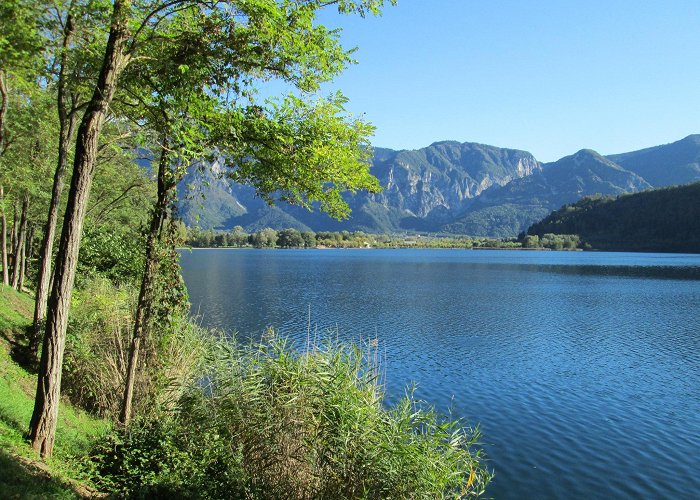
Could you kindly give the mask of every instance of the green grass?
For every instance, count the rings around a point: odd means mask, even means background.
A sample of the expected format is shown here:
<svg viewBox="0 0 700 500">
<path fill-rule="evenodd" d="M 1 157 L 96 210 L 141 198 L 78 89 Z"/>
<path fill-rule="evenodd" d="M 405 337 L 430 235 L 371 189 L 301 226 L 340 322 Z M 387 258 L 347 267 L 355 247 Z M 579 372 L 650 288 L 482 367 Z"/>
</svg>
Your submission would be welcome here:
<svg viewBox="0 0 700 500">
<path fill-rule="evenodd" d="M 46 462 L 46 472 L 25 464 L 40 459 L 24 438 L 33 410 L 36 376 L 17 363 L 24 339 L 24 334 L 30 325 L 33 302 L 31 297 L 0 285 L 0 498 L 75 498 L 76 494 L 69 483 L 81 479 L 79 466 L 76 457 L 85 455 L 90 444 L 98 437 L 108 431 L 109 425 L 106 421 L 96 419 L 64 403 L 60 409 L 54 457 Z"/>
</svg>

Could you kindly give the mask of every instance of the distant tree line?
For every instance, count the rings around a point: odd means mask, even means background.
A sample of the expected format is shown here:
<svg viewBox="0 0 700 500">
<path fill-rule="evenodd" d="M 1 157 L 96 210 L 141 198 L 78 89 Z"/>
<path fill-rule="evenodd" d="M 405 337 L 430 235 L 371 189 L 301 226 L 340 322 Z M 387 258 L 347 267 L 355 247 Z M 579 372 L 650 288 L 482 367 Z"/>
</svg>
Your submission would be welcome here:
<svg viewBox="0 0 700 500">
<path fill-rule="evenodd" d="M 510 249 L 519 248 L 523 245 L 514 238 L 499 239 L 462 236 L 418 235 L 396 235 L 367 233 L 362 231 L 334 231 L 302 231 L 292 228 L 280 230 L 265 228 L 255 232 L 248 233 L 239 225 L 228 231 L 204 230 L 197 228 L 186 228 L 182 225 L 183 238 L 189 246 L 197 248 L 240 248 L 244 247 L 263 248 L 468 248 Z"/>
<path fill-rule="evenodd" d="M 572 234 L 560 234 L 546 233 L 541 236 L 537 235 L 521 234 L 521 243 L 523 248 L 534 249 L 568 250 L 575 250 L 582 247 L 582 244 L 578 235 Z"/>
</svg>

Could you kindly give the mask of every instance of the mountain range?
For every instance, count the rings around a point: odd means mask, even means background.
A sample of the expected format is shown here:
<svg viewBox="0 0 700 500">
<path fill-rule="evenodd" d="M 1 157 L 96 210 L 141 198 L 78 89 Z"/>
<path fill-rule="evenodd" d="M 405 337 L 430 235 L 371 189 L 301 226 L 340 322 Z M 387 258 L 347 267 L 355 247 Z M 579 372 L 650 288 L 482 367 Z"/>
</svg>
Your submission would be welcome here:
<svg viewBox="0 0 700 500">
<path fill-rule="evenodd" d="M 541 163 L 529 152 L 466 142 L 444 141 L 416 150 L 394 150 L 375 147 L 371 170 L 384 188 L 380 193 L 360 193 L 346 198 L 353 212 L 349 220 L 337 221 L 322 213 L 284 204 L 269 206 L 255 195 L 253 188 L 234 183 L 219 175 L 223 170 L 217 163 L 210 168 L 190 173 L 179 187 L 179 212 L 186 225 L 228 230 L 239 224 L 249 231 L 256 231 L 265 227 L 320 231 L 341 230 L 390 233 L 405 232 L 455 233 L 476 236 L 510 237 L 516 235 L 561 206 L 593 194 L 616 195 L 647 190 L 652 188 L 684 184 L 700 180 L 700 135 L 691 135 L 677 142 L 626 153 L 603 156 L 587 148 L 552 163 Z"/>
</svg>

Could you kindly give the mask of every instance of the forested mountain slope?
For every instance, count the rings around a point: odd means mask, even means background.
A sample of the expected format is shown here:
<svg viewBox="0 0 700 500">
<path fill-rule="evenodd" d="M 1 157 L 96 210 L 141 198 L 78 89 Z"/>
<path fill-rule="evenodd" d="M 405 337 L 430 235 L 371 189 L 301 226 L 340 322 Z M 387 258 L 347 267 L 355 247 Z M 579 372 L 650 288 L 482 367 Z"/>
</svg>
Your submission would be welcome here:
<svg viewBox="0 0 700 500">
<path fill-rule="evenodd" d="M 582 240 L 597 249 L 614 250 L 678 252 L 700 252 L 700 182 L 689 185 L 652 190 L 634 194 L 627 194 L 616 197 L 586 197 L 576 203 L 562 207 L 528 229 L 527 234 L 542 236 L 547 233 L 562 234 L 578 234 Z"/>
<path fill-rule="evenodd" d="M 597 193 L 605 195 L 613 195 L 646 189 L 651 187 L 645 180 L 636 174 L 626 170 L 592 150 L 582 150 L 573 155 L 565 157 L 553 163 L 545 164 L 543 169 L 529 176 L 517 179 L 500 188 L 491 190 L 480 196 L 464 215 L 443 228 L 445 231 L 466 234 L 486 234 L 503 237 L 517 234 L 533 222 L 543 217 L 554 209 L 577 200 L 586 195 Z"/>
</svg>

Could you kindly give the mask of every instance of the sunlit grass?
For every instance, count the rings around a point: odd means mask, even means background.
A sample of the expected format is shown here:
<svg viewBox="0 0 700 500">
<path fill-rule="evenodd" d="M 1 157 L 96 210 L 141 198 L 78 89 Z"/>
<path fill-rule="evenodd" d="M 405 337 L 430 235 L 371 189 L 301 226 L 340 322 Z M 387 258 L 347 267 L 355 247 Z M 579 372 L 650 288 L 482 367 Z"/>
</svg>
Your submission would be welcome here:
<svg viewBox="0 0 700 500">
<path fill-rule="evenodd" d="M 66 404 L 61 404 L 54 457 L 47 463 L 53 479 L 47 479 L 30 467 L 23 466 L 18 456 L 33 461 L 39 458 L 26 441 L 24 436 L 27 431 L 33 409 L 36 386 L 36 376 L 17 363 L 11 354 L 23 340 L 23 334 L 31 323 L 30 318 L 33 302 L 30 296 L 18 293 L 6 286 L 0 289 L 0 462 L 0 491 L 9 498 L 74 498 L 74 492 L 65 484 L 69 479 L 80 479 L 79 467 L 75 457 L 84 455 L 91 444 L 97 437 L 107 432 L 110 427 L 106 421 L 97 419 Z"/>
</svg>

